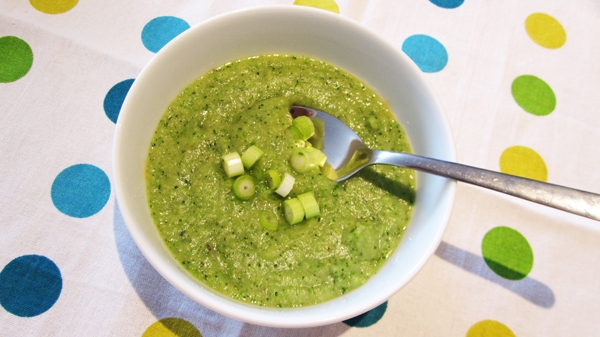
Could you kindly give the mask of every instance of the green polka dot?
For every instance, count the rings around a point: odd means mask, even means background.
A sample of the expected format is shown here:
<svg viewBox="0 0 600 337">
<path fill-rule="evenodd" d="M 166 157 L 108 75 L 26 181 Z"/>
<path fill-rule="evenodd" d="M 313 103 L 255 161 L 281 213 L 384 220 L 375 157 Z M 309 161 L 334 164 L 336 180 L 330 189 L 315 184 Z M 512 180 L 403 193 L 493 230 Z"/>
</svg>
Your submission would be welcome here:
<svg viewBox="0 0 600 337">
<path fill-rule="evenodd" d="M 336 13 L 340 14 L 339 7 L 337 4 L 334 0 L 295 0 L 294 5 L 308 6 L 322 9 L 330 11 Z"/>
<path fill-rule="evenodd" d="M 536 76 L 530 75 L 523 75 L 518 77 L 513 81 L 511 90 L 513 97 L 519 106 L 527 112 L 539 116 L 544 116 L 553 112 L 556 106 L 556 98 L 553 90 L 548 84 Z"/>
<path fill-rule="evenodd" d="M 33 60 L 33 54 L 32 50 L 28 44 L 20 38 L 13 36 L 4 36 L 0 38 L 0 83 L 4 83 L 13 82 L 25 76 L 32 66 Z"/>
<path fill-rule="evenodd" d="M 556 49 L 562 47 L 566 41 L 566 33 L 561 23 L 551 16 L 543 13 L 535 13 L 526 18 L 525 27 L 528 34 L 533 41 L 541 46 L 551 49 Z"/>
<path fill-rule="evenodd" d="M 179 318 L 164 318 L 154 323 L 147 328 L 142 335 L 142 337 L 202 337 L 201 333 L 198 330 L 194 325 L 187 321 L 183 319 Z"/>
<path fill-rule="evenodd" d="M 513 280 L 520 280 L 526 277 L 533 267 L 533 252 L 527 240 L 517 231 L 508 227 L 501 226 L 491 229 L 484 237 L 482 241 L 482 255 L 487 265 L 498 275 L 506 279 Z"/>
<path fill-rule="evenodd" d="M 505 325 L 497 321 L 493 320 L 483 320 L 473 325 L 467 332 L 466 337 L 516 337 L 516 335 Z"/>
<path fill-rule="evenodd" d="M 500 158 L 500 171 L 505 173 L 527 178 L 546 182 L 548 178 L 548 173 L 546 165 L 542 157 L 536 151 L 524 146 L 513 146 L 506 149 L 502 154 Z"/>
</svg>

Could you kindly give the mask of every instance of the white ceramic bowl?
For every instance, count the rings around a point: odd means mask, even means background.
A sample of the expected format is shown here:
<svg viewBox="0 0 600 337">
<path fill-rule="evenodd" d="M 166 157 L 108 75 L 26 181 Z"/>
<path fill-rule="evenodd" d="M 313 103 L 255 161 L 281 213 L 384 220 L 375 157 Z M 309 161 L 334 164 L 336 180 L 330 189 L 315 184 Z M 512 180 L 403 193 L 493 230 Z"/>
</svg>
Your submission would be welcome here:
<svg viewBox="0 0 600 337">
<path fill-rule="evenodd" d="M 341 15 L 307 7 L 286 5 L 254 8 L 217 16 L 189 29 L 162 48 L 142 71 L 133 84 L 122 107 L 118 120 L 114 142 L 114 177 L 117 200 L 128 230 L 141 251 L 158 272 L 175 287 L 200 304 L 221 314 L 249 323 L 277 327 L 303 327 L 323 325 L 355 317 L 383 303 L 410 281 L 432 255 L 440 242 L 448 220 L 454 196 L 455 182 L 425 174 L 417 174 L 417 195 L 413 217 L 398 248 L 388 262 L 363 286 L 339 298 L 317 305 L 300 308 L 280 309 L 258 307 L 239 302 L 214 292 L 188 274 L 172 256 L 163 242 L 151 218 L 145 190 L 144 169 L 151 138 L 159 120 L 177 94 L 199 76 L 224 63 L 252 55 L 273 53 L 305 55 L 331 63 L 357 76 L 378 92 L 387 102 L 405 128 L 416 154 L 455 161 L 453 142 L 448 123 L 440 105 L 425 81 L 422 73 L 406 55 L 365 27 Z"/>
</svg>

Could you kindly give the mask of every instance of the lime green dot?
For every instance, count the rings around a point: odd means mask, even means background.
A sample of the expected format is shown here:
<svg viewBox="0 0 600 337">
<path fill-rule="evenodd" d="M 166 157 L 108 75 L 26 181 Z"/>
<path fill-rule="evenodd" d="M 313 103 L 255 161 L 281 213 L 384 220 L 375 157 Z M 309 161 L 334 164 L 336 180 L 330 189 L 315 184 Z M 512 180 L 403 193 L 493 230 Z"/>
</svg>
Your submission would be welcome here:
<svg viewBox="0 0 600 337">
<path fill-rule="evenodd" d="M 30 4 L 37 10 L 43 13 L 50 14 L 60 14 L 66 12 L 70 10 L 76 6 L 79 0 L 30 0 Z"/>
<path fill-rule="evenodd" d="M 334 0 L 295 0 L 294 5 L 308 6 L 322 9 L 330 11 L 336 13 L 340 14 L 339 8 L 337 4 Z"/>
<path fill-rule="evenodd" d="M 553 112 L 556 106 L 556 98 L 553 90 L 548 84 L 536 76 L 530 75 L 523 75 L 518 77 L 513 81 L 511 89 L 513 97 L 519 106 L 525 110 L 525 111 L 538 116 L 544 116 Z"/>
<path fill-rule="evenodd" d="M 4 36 L 0 38 L 0 83 L 6 83 L 16 81 L 25 75 L 31 68 L 33 61 L 33 54 L 32 50 L 28 44 L 20 38 L 13 36 Z"/>
<path fill-rule="evenodd" d="M 536 151 L 524 146 L 513 146 L 508 148 L 501 154 L 500 161 L 500 170 L 501 172 L 531 179 L 547 182 L 548 177 L 548 173 L 546 165 L 543 159 Z"/>
<path fill-rule="evenodd" d="M 177 318 L 164 318 L 154 323 L 148 327 L 142 335 L 142 337 L 202 337 L 201 333 L 198 330 L 194 325 L 187 321 L 183 319 Z"/>
<path fill-rule="evenodd" d="M 533 252 L 526 238 L 517 231 L 508 227 L 501 226 L 491 229 L 484 237 L 482 241 L 482 255 L 487 265 L 497 274 L 505 279 L 514 280 L 519 280 L 525 278 L 529 273 L 533 266 Z"/>
<path fill-rule="evenodd" d="M 551 16 L 543 13 L 533 13 L 526 20 L 525 25 L 527 33 L 533 41 L 541 46 L 552 49 L 560 48 L 566 43 L 566 33 L 561 23 Z"/>
<path fill-rule="evenodd" d="M 505 325 L 497 321 L 493 320 L 483 320 L 473 325 L 467 332 L 466 337 L 516 337 L 516 335 Z"/>
</svg>

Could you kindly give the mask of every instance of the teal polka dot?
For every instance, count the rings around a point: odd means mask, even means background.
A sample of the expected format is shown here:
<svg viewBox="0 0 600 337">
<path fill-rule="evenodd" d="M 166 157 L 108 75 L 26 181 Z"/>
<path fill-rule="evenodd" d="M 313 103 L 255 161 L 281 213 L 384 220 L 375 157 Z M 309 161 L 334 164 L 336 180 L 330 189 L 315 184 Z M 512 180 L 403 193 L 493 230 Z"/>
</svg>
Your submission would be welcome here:
<svg viewBox="0 0 600 337">
<path fill-rule="evenodd" d="M 462 5 L 464 1 L 465 0 L 430 0 L 430 2 L 441 8 L 452 9 L 456 8 Z"/>
<path fill-rule="evenodd" d="M 116 123 L 118 118 L 119 113 L 126 96 L 134 81 L 134 79 L 127 79 L 116 84 L 109 90 L 105 97 L 103 106 L 106 116 L 114 123 Z"/>
<path fill-rule="evenodd" d="M 367 312 L 353 318 L 343 321 L 346 324 L 353 327 L 362 328 L 368 327 L 373 325 L 379 321 L 382 318 L 386 311 L 388 302 L 387 301 L 375 308 Z"/>
<path fill-rule="evenodd" d="M 430 73 L 441 71 L 448 63 L 448 55 L 446 49 L 438 40 L 426 35 L 412 35 L 403 42 L 402 49 L 417 65 L 423 72 Z"/>
<path fill-rule="evenodd" d="M 162 16 L 151 20 L 151 21 L 146 24 L 142 31 L 141 37 L 144 45 L 149 51 L 156 53 L 169 42 L 174 38 L 186 30 L 190 28 L 190 25 L 182 19 L 170 16 Z"/>
<path fill-rule="evenodd" d="M 55 304 L 59 297 L 62 290 L 62 277 L 59 269 L 54 262 L 44 256 L 32 255 L 25 255 L 14 259 L 6 265 L 0 273 L 0 303 L 5 310 L 17 316 L 24 317 L 31 317 L 39 315 L 47 311 Z"/>
<path fill-rule="evenodd" d="M 110 195 L 110 182 L 106 174 L 99 168 L 95 166 L 87 164 L 77 164 L 63 170 L 55 179 L 51 188 L 51 198 L 56 208 L 61 212 L 69 216 L 77 218 L 83 218 L 91 216 L 97 213 L 104 207 L 108 200 Z"/>
</svg>

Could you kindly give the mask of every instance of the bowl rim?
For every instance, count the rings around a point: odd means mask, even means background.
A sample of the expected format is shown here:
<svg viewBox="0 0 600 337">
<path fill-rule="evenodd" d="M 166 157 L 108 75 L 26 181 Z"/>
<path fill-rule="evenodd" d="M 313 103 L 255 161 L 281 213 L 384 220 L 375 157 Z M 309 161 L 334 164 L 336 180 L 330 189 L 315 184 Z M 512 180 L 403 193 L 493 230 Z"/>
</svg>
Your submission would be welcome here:
<svg viewBox="0 0 600 337">
<path fill-rule="evenodd" d="M 370 28 L 342 15 L 315 8 L 293 5 L 269 5 L 241 9 L 216 15 L 191 27 L 168 43 L 145 65 L 131 87 L 122 107 L 117 123 L 113 147 L 113 166 L 116 200 L 125 207 L 120 208 L 124 222 L 133 240 L 147 260 L 169 283 L 199 304 L 226 316 L 249 323 L 275 327 L 306 327 L 330 324 L 354 317 L 375 307 L 386 301 L 413 278 L 435 251 L 447 226 L 451 211 L 455 192 L 455 181 L 443 178 L 438 179 L 442 191 L 439 197 L 443 207 L 437 210 L 440 224 L 426 251 L 407 274 L 405 282 L 396 284 L 387 291 L 388 295 L 365 298 L 368 302 L 358 311 L 345 310 L 344 296 L 321 304 L 298 308 L 286 308 L 280 309 L 259 307 L 231 299 L 205 287 L 203 290 L 193 289 L 198 284 L 175 274 L 181 272 L 187 273 L 181 266 L 175 267 L 166 262 L 164 257 L 150 244 L 130 208 L 126 177 L 121 174 L 128 167 L 123 156 L 125 133 L 132 121 L 128 112 L 135 108 L 136 100 L 143 92 L 142 83 L 151 78 L 156 67 L 169 58 L 173 50 L 184 44 L 199 32 L 216 25 L 250 15 L 306 15 L 321 20 L 341 25 L 346 29 L 360 31 L 388 50 L 398 55 L 419 82 L 438 114 L 442 128 L 450 142 L 444 160 L 455 160 L 455 150 L 448 120 L 441 105 L 420 69 L 400 50 L 383 38 Z M 319 314 L 302 317 L 302 315 L 318 307 Z"/>
</svg>

